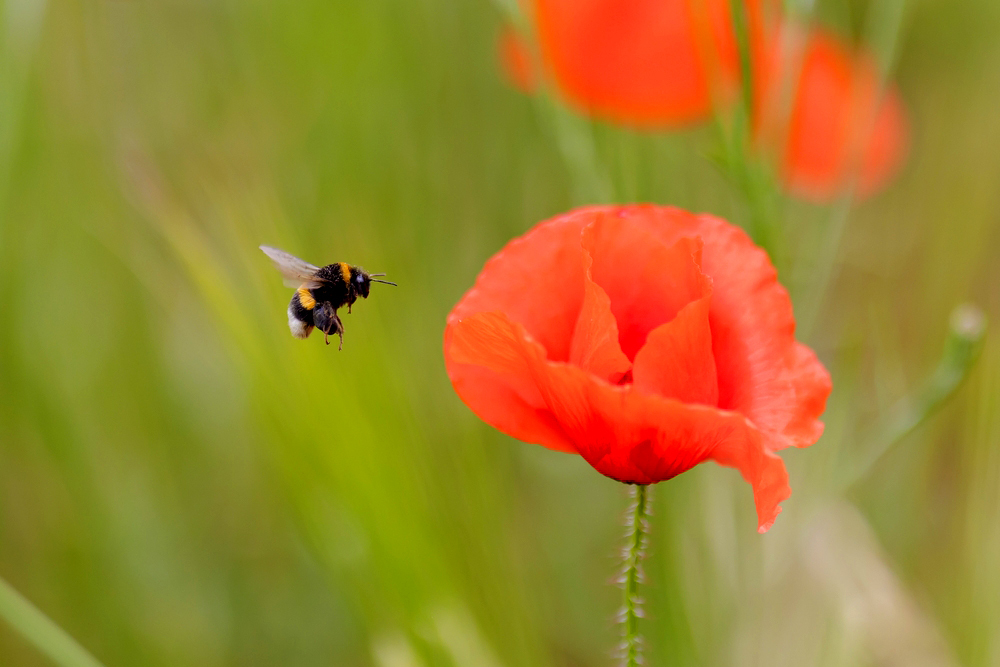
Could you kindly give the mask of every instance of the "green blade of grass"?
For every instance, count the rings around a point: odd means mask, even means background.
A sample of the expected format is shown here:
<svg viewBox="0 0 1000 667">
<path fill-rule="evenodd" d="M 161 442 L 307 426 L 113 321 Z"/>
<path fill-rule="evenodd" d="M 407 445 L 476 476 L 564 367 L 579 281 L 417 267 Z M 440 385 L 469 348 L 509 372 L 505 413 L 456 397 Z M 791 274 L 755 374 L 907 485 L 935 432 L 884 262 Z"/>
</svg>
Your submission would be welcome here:
<svg viewBox="0 0 1000 667">
<path fill-rule="evenodd" d="M 63 667 L 102 667 L 101 663 L 97 660 L 72 637 L 2 578 L 0 578 L 0 615 L 31 644 L 50 659 L 54 663 Z"/>
<path fill-rule="evenodd" d="M 898 443 L 932 415 L 952 396 L 966 377 L 980 354 L 986 329 L 986 317 L 978 307 L 964 303 L 954 310 L 951 317 L 950 330 L 941 359 L 924 386 L 912 394 L 901 399 L 875 430 L 865 454 L 844 478 L 840 488 L 846 490 L 863 480 L 882 458 Z"/>
</svg>

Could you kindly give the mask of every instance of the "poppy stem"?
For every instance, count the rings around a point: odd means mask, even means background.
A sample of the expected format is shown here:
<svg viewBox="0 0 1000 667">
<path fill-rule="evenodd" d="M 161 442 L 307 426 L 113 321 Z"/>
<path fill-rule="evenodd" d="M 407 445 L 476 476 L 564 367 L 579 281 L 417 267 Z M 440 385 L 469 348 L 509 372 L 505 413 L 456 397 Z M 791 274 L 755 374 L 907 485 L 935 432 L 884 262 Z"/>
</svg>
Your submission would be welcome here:
<svg viewBox="0 0 1000 667">
<path fill-rule="evenodd" d="M 638 588 L 643 579 L 641 565 L 648 542 L 649 522 L 649 493 L 647 485 L 630 485 L 630 492 L 632 503 L 626 516 L 626 545 L 623 552 L 625 563 L 621 580 L 624 591 L 624 605 L 619 617 L 623 638 L 622 649 L 625 667 L 636 667 L 641 664 L 641 637 L 638 630 L 638 620 L 642 615 L 641 605 L 643 601 L 638 594 Z"/>
</svg>

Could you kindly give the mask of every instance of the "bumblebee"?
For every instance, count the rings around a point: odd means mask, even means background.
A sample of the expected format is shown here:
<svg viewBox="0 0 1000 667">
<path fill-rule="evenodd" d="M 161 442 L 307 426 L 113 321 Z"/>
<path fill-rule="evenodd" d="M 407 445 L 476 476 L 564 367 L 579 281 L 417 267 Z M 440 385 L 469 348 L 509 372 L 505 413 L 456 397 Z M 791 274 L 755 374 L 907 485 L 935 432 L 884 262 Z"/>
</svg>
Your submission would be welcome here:
<svg viewBox="0 0 1000 667">
<path fill-rule="evenodd" d="M 393 282 L 377 279 L 385 273 L 368 273 L 361 268 L 343 262 L 317 267 L 277 248 L 263 245 L 259 248 L 271 259 L 282 275 L 286 286 L 297 288 L 291 300 L 287 311 L 290 330 L 295 338 L 306 339 L 314 327 L 325 333 L 325 341 L 329 345 L 329 334 L 340 335 L 340 350 L 343 344 L 343 325 L 337 313 L 338 309 L 346 305 L 349 313 L 358 297 L 368 298 L 371 283 L 376 282 L 396 286 Z"/>
</svg>

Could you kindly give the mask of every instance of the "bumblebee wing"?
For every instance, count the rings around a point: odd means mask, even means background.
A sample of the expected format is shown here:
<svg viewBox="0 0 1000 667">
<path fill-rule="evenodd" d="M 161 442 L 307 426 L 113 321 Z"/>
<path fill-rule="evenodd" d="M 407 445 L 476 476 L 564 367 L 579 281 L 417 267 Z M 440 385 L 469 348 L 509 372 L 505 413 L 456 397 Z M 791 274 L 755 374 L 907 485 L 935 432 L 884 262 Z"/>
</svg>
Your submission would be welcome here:
<svg viewBox="0 0 1000 667">
<path fill-rule="evenodd" d="M 318 286 L 322 283 L 314 278 L 319 268 L 280 249 L 261 244 L 260 249 L 270 258 L 283 277 L 285 286 L 296 288 L 304 285 L 310 289 Z"/>
</svg>

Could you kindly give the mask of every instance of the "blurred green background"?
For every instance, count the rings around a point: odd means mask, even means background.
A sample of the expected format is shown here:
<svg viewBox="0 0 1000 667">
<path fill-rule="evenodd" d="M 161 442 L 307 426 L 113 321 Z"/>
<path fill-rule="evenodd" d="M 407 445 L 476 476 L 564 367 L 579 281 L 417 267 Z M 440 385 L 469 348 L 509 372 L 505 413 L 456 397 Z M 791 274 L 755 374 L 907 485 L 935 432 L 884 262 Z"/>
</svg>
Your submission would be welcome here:
<svg viewBox="0 0 1000 667">
<path fill-rule="evenodd" d="M 674 204 L 746 223 L 747 210 L 737 189 L 713 166 L 711 129 L 643 135 L 571 118 L 504 86 L 493 50 L 503 12 L 488 2 L 188 0 L 1 0 L 0 5 L 0 575 L 106 665 L 562 666 L 611 665 L 620 592 L 614 585 L 627 491 L 576 458 L 512 441 L 474 418 L 451 391 L 440 354 L 444 318 L 491 253 L 541 219 L 603 197 Z M 817 18 L 850 40 L 877 34 L 889 14 L 896 75 L 913 117 L 911 160 L 890 188 L 869 202 L 819 207 L 780 201 L 781 275 L 796 300 L 801 337 L 816 348 L 835 376 L 825 435 L 812 449 L 785 453 L 794 492 L 771 532 L 758 536 L 749 486 L 733 471 L 705 465 L 655 488 L 644 631 L 651 665 L 1000 665 L 1000 341 L 990 333 L 980 361 L 954 398 L 849 485 L 839 481 L 879 447 L 880 424 L 928 379 L 942 352 L 953 306 L 971 300 L 1000 322 L 1000 4 L 993 0 L 894 0 L 897 16 L 878 1 L 819 0 Z M 345 320 L 344 350 L 290 338 L 285 313 L 289 292 L 257 245 L 274 244 L 315 263 L 345 260 L 388 275 L 400 288 L 380 287 Z M 0 665 L 51 665 L 37 648 L 0 620 Z M 601 187 L 581 179 L 552 118 L 590 142 Z"/>
</svg>

